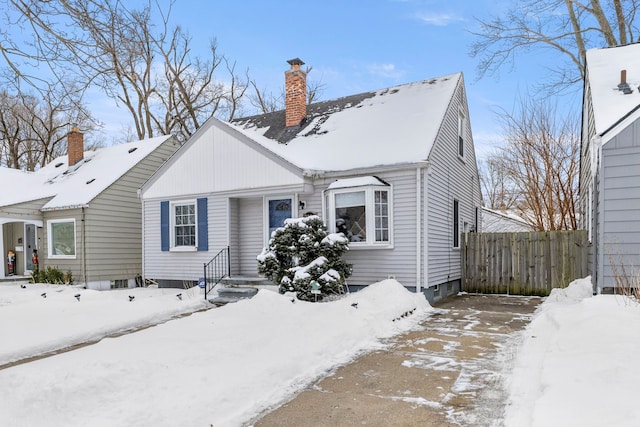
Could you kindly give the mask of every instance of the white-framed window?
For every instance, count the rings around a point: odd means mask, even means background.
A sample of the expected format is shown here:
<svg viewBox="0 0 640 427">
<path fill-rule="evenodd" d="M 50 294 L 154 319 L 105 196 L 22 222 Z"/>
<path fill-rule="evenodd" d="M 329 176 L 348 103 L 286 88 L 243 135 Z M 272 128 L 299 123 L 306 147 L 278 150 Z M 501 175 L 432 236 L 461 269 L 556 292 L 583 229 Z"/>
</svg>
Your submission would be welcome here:
<svg viewBox="0 0 640 427">
<path fill-rule="evenodd" d="M 458 156 L 464 159 L 465 149 L 464 151 L 465 140 L 466 118 L 463 112 L 459 110 L 458 117 Z"/>
<path fill-rule="evenodd" d="M 196 200 L 189 201 L 171 202 L 171 248 L 197 248 L 197 211 Z"/>
<path fill-rule="evenodd" d="M 160 201 L 160 242 L 162 251 L 208 251 L 208 201 L 206 197 L 193 200 L 188 200 Z"/>
<path fill-rule="evenodd" d="M 392 247 L 392 191 L 391 186 L 375 177 L 359 178 L 338 180 L 325 191 L 324 203 L 325 221 L 330 232 L 342 232 L 350 241 L 350 247 Z"/>
<path fill-rule="evenodd" d="M 59 219 L 47 221 L 48 243 L 48 257 L 54 259 L 76 259 L 76 224 L 75 219 Z"/>
</svg>

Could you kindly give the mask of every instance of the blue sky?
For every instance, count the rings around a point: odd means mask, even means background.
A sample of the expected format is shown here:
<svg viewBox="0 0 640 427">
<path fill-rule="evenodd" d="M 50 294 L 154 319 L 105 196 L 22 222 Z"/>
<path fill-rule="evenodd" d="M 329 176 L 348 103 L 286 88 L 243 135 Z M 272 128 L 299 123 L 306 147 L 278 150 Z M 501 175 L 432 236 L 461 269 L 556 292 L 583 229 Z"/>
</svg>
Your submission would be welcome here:
<svg viewBox="0 0 640 427">
<path fill-rule="evenodd" d="M 324 87 L 321 99 L 330 99 L 458 72 L 464 73 L 470 108 L 470 116 L 478 157 L 483 158 L 499 143 L 500 123 L 495 110 L 503 108 L 510 112 L 518 102 L 517 98 L 531 92 L 534 85 L 544 78 L 545 71 L 553 57 L 550 53 L 519 56 L 515 67 L 507 67 L 497 76 L 486 76 L 479 80 L 476 68 L 479 59 L 468 56 L 474 36 L 469 32 L 477 29 L 476 18 L 497 14 L 511 2 L 507 0 L 321 0 L 277 0 L 177 0 L 172 11 L 172 21 L 192 34 L 195 51 L 206 48 L 211 38 L 216 38 L 219 51 L 237 63 L 238 69 L 248 69 L 251 77 L 274 93 L 279 93 L 284 83 L 284 71 L 289 67 L 286 60 L 298 57 L 314 69 L 308 79 L 321 81 Z"/>
</svg>

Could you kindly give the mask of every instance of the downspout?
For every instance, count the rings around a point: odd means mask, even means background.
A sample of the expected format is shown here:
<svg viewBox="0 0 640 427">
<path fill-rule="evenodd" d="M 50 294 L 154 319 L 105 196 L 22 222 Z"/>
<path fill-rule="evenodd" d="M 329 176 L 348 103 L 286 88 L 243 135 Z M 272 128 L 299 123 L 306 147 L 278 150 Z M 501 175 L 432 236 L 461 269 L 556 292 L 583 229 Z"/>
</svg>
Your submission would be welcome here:
<svg viewBox="0 0 640 427">
<path fill-rule="evenodd" d="M 142 268 L 141 275 L 140 286 L 144 287 L 145 281 L 144 279 L 145 275 L 145 209 L 144 202 L 145 201 L 141 200 L 141 210 L 142 208 L 141 217 L 142 243 L 141 250 L 142 250 L 141 257 L 141 270 Z M 138 196 L 140 199 L 140 190 L 138 190 Z"/>
<path fill-rule="evenodd" d="M 416 293 L 421 293 L 421 273 L 423 264 L 422 259 L 421 233 L 422 227 L 422 211 L 421 206 L 422 202 L 421 185 L 422 181 L 421 172 L 421 168 L 417 166 L 416 171 Z"/>
<path fill-rule="evenodd" d="M 423 224 L 424 248 L 423 259 L 422 261 L 425 267 L 424 270 L 424 281 L 425 287 L 429 288 L 429 249 L 428 251 L 429 231 L 428 223 L 429 215 L 429 202 L 428 198 L 429 186 L 430 164 L 428 163 L 424 169 L 424 191 L 425 195 L 424 202 L 424 211 Z"/>
<path fill-rule="evenodd" d="M 88 285 L 86 278 L 86 238 L 85 207 L 82 207 L 82 216 L 81 220 L 82 224 L 82 254 L 81 273 L 82 279 L 86 288 Z"/>
</svg>

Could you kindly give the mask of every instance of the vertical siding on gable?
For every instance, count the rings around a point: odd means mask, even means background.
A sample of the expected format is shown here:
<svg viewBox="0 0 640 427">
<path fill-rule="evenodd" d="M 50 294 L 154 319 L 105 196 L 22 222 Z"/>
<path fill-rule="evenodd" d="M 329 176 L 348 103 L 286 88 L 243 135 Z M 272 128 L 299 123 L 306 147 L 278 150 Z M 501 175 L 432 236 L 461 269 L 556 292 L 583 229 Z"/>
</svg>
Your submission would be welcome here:
<svg viewBox="0 0 640 427">
<path fill-rule="evenodd" d="M 600 218 L 601 223 L 601 229 L 598 259 L 598 272 L 597 283 L 600 288 L 615 286 L 615 279 L 611 266 L 611 262 L 617 265 L 624 264 L 627 274 L 635 276 L 640 268 L 640 133 L 640 123 L 636 122 L 603 146 L 602 155 L 601 212 Z"/>
</svg>

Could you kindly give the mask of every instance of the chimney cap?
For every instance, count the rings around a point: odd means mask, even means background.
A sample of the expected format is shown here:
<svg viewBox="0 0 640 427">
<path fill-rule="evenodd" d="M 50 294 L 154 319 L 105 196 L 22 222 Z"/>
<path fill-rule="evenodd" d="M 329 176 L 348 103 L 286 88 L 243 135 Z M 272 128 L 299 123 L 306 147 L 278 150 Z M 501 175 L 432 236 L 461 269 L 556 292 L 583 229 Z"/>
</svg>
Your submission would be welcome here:
<svg viewBox="0 0 640 427">
<path fill-rule="evenodd" d="M 293 67 L 291 68 L 297 68 L 300 66 L 305 64 L 302 60 L 296 57 L 296 58 L 286 61 Z"/>
</svg>

